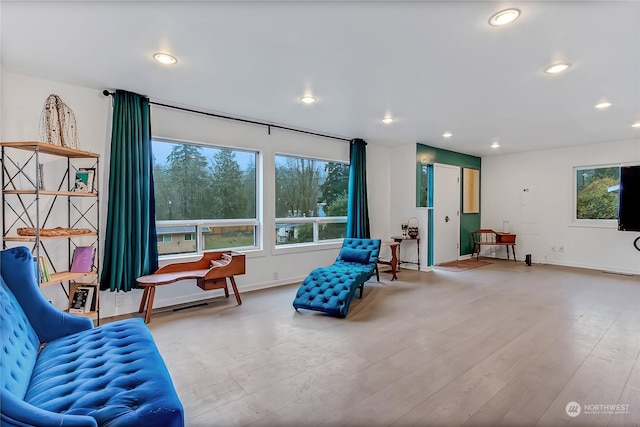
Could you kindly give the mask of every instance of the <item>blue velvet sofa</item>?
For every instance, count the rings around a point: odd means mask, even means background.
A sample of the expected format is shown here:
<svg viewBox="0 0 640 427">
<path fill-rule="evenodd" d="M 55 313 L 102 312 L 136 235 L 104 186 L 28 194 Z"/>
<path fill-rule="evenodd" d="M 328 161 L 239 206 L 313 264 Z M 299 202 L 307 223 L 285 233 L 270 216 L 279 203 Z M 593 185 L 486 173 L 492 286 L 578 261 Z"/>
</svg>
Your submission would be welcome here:
<svg viewBox="0 0 640 427">
<path fill-rule="evenodd" d="M 333 316 L 343 318 L 347 316 L 350 304 L 357 290 L 360 289 L 360 299 L 363 294 L 364 283 L 375 273 L 379 281 L 379 275 L 377 264 L 382 240 L 376 239 L 367 239 L 345 238 L 342 248 L 335 262 L 330 266 L 316 268 L 307 276 L 299 288 L 292 306 L 297 310 L 301 308 L 323 312 Z"/>
<path fill-rule="evenodd" d="M 150 333 L 141 319 L 137 318 L 110 323 L 94 328 L 91 319 L 74 316 L 57 309 L 44 298 L 37 284 L 32 254 L 24 246 L 5 250 L 0 253 L 0 296 L 1 306 L 0 401 L 2 426 L 184 426 L 184 413 L 169 374 Z"/>
</svg>

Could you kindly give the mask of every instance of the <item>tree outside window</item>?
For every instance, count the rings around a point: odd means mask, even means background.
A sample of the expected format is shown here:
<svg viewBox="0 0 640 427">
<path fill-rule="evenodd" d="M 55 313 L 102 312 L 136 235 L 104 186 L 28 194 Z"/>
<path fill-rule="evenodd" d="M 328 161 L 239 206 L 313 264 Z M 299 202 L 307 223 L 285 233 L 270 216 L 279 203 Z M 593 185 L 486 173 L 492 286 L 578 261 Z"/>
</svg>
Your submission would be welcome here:
<svg viewBox="0 0 640 427">
<path fill-rule="evenodd" d="M 617 219 L 618 209 L 618 187 L 620 178 L 620 168 L 617 166 L 605 167 L 576 168 L 576 219 L 581 220 L 613 220 Z"/>
<path fill-rule="evenodd" d="M 154 154 L 154 185 L 156 204 L 156 217 L 158 234 L 175 229 L 178 224 L 190 225 L 197 229 L 193 239 L 187 239 L 185 234 L 183 240 L 201 240 L 198 245 L 202 250 L 254 246 L 256 242 L 256 152 L 190 144 L 176 143 L 154 140 L 152 149 Z M 191 245 L 180 247 L 176 244 L 174 248 L 164 250 L 159 247 L 160 254 L 193 252 L 197 246 Z M 221 224 L 221 221 L 234 220 L 234 225 Z"/>
<path fill-rule="evenodd" d="M 347 200 L 349 173 L 349 164 L 282 155 L 277 155 L 275 159 L 276 171 L 276 245 L 310 243 L 319 241 L 344 238 L 346 230 Z M 294 218 L 297 220 L 288 222 L 284 218 Z"/>
</svg>

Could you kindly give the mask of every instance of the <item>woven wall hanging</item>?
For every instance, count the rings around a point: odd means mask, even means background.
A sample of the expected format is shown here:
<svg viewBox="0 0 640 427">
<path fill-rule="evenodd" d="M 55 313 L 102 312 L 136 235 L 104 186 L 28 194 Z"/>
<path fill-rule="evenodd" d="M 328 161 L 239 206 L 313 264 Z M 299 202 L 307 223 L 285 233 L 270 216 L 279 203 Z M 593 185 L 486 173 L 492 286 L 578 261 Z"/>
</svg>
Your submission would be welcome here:
<svg viewBox="0 0 640 427">
<path fill-rule="evenodd" d="M 52 94 L 46 100 L 41 114 L 40 123 L 40 135 L 42 141 L 50 144 L 72 148 L 79 149 L 79 143 L 75 115 L 71 109 L 63 102 L 59 96 Z"/>
</svg>

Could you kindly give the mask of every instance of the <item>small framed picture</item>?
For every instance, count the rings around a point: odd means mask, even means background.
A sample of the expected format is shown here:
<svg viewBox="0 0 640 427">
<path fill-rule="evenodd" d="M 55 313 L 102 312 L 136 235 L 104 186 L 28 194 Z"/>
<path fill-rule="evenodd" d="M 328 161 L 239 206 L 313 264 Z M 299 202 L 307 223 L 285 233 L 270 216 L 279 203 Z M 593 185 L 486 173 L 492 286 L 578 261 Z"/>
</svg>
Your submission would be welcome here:
<svg viewBox="0 0 640 427">
<path fill-rule="evenodd" d="M 76 171 L 75 180 L 73 191 L 76 192 L 88 192 L 90 193 L 94 191 L 95 169 L 91 168 L 81 168 Z"/>
</svg>

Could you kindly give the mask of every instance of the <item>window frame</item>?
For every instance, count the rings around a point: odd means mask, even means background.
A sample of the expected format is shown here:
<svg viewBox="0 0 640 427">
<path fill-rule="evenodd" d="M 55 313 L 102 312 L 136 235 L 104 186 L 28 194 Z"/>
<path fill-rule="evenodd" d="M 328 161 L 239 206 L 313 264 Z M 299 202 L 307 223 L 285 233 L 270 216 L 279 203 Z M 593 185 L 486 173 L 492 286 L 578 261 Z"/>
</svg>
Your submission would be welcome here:
<svg viewBox="0 0 640 427">
<path fill-rule="evenodd" d="M 205 148 L 246 152 L 255 154 L 255 217 L 243 219 L 209 219 L 187 220 L 156 220 L 156 228 L 160 227 L 175 226 L 195 226 L 196 228 L 194 239 L 196 242 L 196 250 L 193 252 L 187 252 L 167 254 L 159 254 L 159 260 L 168 259 L 185 258 L 189 257 L 200 256 L 206 252 L 229 250 L 236 250 L 245 252 L 258 251 L 262 250 L 262 229 L 263 231 L 262 221 L 263 199 L 262 194 L 263 190 L 262 185 L 262 151 L 253 149 L 228 146 L 197 141 L 192 141 L 151 136 L 152 145 L 154 141 L 163 143 L 188 145 Z M 254 229 L 254 246 L 233 247 L 214 249 L 204 249 L 204 241 L 203 234 L 205 228 L 216 227 L 232 227 L 235 226 L 252 226 Z"/>
<path fill-rule="evenodd" d="M 577 217 L 578 211 L 578 171 L 582 170 L 593 169 L 621 168 L 621 163 L 614 163 L 612 164 L 593 165 L 575 166 L 572 169 L 572 209 L 570 225 L 574 227 L 597 228 L 617 229 L 618 225 L 618 219 L 582 219 Z"/>
<path fill-rule="evenodd" d="M 310 217 L 275 217 L 273 226 L 274 238 L 272 246 L 272 251 L 289 252 L 297 248 L 303 250 L 311 250 L 315 247 L 319 248 L 328 246 L 331 247 L 342 244 L 343 238 L 329 239 L 319 239 L 319 228 L 321 224 L 334 223 L 340 223 L 344 222 L 346 228 L 347 216 L 328 216 L 320 217 L 316 216 Z M 313 240 L 309 242 L 277 244 L 277 225 L 284 224 L 307 224 L 309 223 L 313 225 Z M 315 157 L 306 155 L 302 155 L 280 152 L 275 152 L 273 158 L 274 172 L 273 170 L 274 187 L 273 200 L 274 214 L 277 210 L 277 171 L 276 161 L 277 157 L 285 157 L 330 163 L 338 163 L 350 166 L 349 161 Z"/>
</svg>

